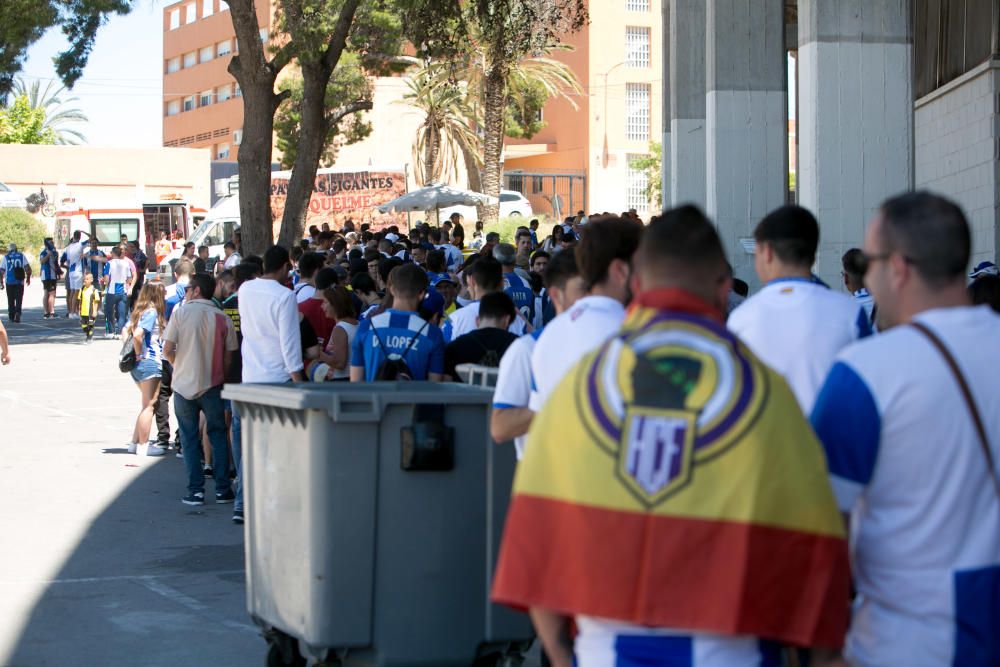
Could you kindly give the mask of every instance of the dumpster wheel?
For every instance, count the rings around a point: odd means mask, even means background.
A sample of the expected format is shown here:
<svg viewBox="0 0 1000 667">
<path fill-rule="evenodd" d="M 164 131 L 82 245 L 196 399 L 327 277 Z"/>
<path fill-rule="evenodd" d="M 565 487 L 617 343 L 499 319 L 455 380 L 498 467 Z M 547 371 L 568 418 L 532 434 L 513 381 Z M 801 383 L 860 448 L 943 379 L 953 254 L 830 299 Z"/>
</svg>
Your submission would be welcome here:
<svg viewBox="0 0 1000 667">
<path fill-rule="evenodd" d="M 308 661 L 301 655 L 296 639 L 278 630 L 272 630 L 265 634 L 269 647 L 266 663 L 267 667 L 306 667 Z"/>
</svg>

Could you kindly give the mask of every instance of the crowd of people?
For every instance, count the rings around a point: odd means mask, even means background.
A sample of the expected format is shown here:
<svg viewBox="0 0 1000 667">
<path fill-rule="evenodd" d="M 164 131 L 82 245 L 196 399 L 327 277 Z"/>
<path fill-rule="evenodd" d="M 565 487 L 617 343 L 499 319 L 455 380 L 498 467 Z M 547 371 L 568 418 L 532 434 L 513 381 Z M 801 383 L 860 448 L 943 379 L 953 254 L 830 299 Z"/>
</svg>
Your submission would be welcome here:
<svg viewBox="0 0 1000 667">
<path fill-rule="evenodd" d="M 468 248 L 461 219 L 376 231 L 349 221 L 340 230 L 312 227 L 300 245 L 243 257 L 233 242 L 214 272 L 192 246 L 174 266 L 175 284 L 134 284 L 141 270 L 132 245 L 115 249 L 99 271 L 86 267 L 70 310 L 92 327 L 100 281 L 111 334 L 131 340 L 137 361 L 131 374 L 142 396 L 129 451 L 158 457 L 171 445 L 167 407 L 172 396 L 187 477 L 186 505 L 202 505 L 210 474 L 217 503 L 235 503 L 233 521 L 243 523 L 240 416 L 220 394 L 225 382 L 461 381 L 465 363 L 498 368 L 489 430 L 497 443 L 514 442 L 519 467 L 493 588 L 495 601 L 529 609 L 547 659 L 556 666 L 780 664 L 780 653 L 794 646 L 810 665 L 1000 665 L 1000 479 L 993 460 L 1000 437 L 1000 388 L 992 379 L 1000 351 L 1000 274 L 990 261 L 967 272 L 971 249 L 969 224 L 955 203 L 919 191 L 886 200 L 867 229 L 863 246 L 843 254 L 843 290 L 826 285 L 813 273 L 821 226 L 808 210 L 790 205 L 771 212 L 755 228 L 757 293 L 735 278 L 713 223 L 695 206 L 675 208 L 643 224 L 635 214 L 570 216 L 540 240 L 537 220 L 517 230 L 510 244 L 477 223 Z M 68 270 L 95 258 L 81 249 L 59 258 Z"/>
</svg>

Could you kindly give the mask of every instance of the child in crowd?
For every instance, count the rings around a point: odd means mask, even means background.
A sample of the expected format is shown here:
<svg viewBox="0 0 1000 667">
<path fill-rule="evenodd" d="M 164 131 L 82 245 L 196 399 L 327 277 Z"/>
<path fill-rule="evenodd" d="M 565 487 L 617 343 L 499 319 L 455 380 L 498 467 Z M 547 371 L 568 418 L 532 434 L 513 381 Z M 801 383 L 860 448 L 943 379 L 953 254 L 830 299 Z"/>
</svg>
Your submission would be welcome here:
<svg viewBox="0 0 1000 667">
<path fill-rule="evenodd" d="M 81 327 L 86 336 L 86 344 L 92 343 L 93 337 L 94 325 L 101 300 L 101 296 L 97 288 L 94 284 L 94 278 L 92 272 L 86 272 L 83 278 L 83 287 L 79 295 Z"/>
</svg>

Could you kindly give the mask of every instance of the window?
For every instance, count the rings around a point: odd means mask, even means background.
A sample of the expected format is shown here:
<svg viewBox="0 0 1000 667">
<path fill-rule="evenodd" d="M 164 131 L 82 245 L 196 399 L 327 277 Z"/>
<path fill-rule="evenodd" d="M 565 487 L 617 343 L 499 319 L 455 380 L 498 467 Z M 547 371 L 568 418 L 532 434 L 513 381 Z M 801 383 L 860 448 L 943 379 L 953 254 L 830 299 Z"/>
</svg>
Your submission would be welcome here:
<svg viewBox="0 0 1000 667">
<path fill-rule="evenodd" d="M 517 202 L 521 200 L 520 196 L 515 194 L 501 193 L 499 200 L 502 203 Z"/>
<path fill-rule="evenodd" d="M 201 48 L 199 54 L 199 59 L 201 63 L 207 62 L 213 59 L 214 55 L 214 48 L 211 46 Z"/>
<path fill-rule="evenodd" d="M 211 90 L 200 92 L 199 99 L 199 106 L 204 107 L 212 104 L 213 97 L 213 93 Z"/>
<path fill-rule="evenodd" d="M 185 6 L 185 24 L 190 24 L 195 22 L 197 18 L 197 9 L 195 4 L 192 3 Z"/>
<path fill-rule="evenodd" d="M 650 12 L 650 4 L 649 0 L 626 0 L 626 7 L 627 11 L 640 12 Z"/>
<path fill-rule="evenodd" d="M 183 63 L 185 68 L 194 67 L 197 63 L 197 52 L 194 51 L 184 54 L 183 59 Z"/>
<path fill-rule="evenodd" d="M 216 49 L 217 56 L 220 57 L 230 54 L 230 40 L 226 40 L 218 43 Z"/>
<path fill-rule="evenodd" d="M 626 192 L 626 208 L 635 208 L 637 212 L 647 212 L 649 207 L 649 199 L 647 193 L 647 189 L 649 184 L 647 173 L 643 170 L 639 169 L 634 166 L 636 161 L 646 156 L 634 154 L 628 154 L 627 159 Z"/>
<path fill-rule="evenodd" d="M 181 58 L 178 56 L 168 60 L 166 66 L 166 73 L 173 73 L 179 71 L 181 68 Z"/>
<path fill-rule="evenodd" d="M 229 100 L 231 97 L 231 86 L 227 84 L 216 89 L 216 100 L 220 103 Z"/>
<path fill-rule="evenodd" d="M 234 84 L 234 97 L 238 98 L 242 96 L 241 88 L 240 87 L 238 83 Z"/>
<path fill-rule="evenodd" d="M 261 40 L 265 45 L 268 41 L 268 37 L 269 33 L 267 28 L 261 28 L 259 32 Z"/>
<path fill-rule="evenodd" d="M 174 9 L 169 12 L 169 29 L 172 30 L 178 29 L 180 26 L 180 9 Z"/>
<path fill-rule="evenodd" d="M 195 100 L 194 96 L 189 96 L 184 98 L 183 103 L 183 111 L 187 112 L 188 111 L 192 111 L 195 107 Z"/>
<path fill-rule="evenodd" d="M 227 2 L 227 0 L 220 0 L 219 9 L 220 12 L 228 11 L 229 10 L 229 6 Z"/>
<path fill-rule="evenodd" d="M 230 148 L 228 143 L 218 144 L 217 151 L 217 159 L 221 160 L 228 159 L 230 154 Z"/>
<path fill-rule="evenodd" d="M 167 105 L 166 116 L 172 116 L 180 113 L 180 100 L 171 100 Z"/>
<path fill-rule="evenodd" d="M 100 245 L 117 245 L 120 241 L 121 235 L 126 235 L 130 240 L 134 240 L 138 239 L 139 224 L 137 219 L 107 219 L 105 220 L 98 220 L 94 222 L 94 235 L 97 239 Z"/>
<path fill-rule="evenodd" d="M 650 84 L 626 83 L 626 139 L 633 141 L 649 141 L 650 131 Z"/>
<path fill-rule="evenodd" d="M 210 16 L 214 13 L 214 0 L 202 0 L 202 18 Z"/>
<path fill-rule="evenodd" d="M 626 60 L 629 67 L 638 68 L 648 68 L 650 65 L 650 28 L 646 27 L 627 26 L 626 29 Z"/>
<path fill-rule="evenodd" d="M 233 144 L 237 146 L 241 145 L 243 132 L 242 130 L 235 130 L 233 133 Z"/>
</svg>

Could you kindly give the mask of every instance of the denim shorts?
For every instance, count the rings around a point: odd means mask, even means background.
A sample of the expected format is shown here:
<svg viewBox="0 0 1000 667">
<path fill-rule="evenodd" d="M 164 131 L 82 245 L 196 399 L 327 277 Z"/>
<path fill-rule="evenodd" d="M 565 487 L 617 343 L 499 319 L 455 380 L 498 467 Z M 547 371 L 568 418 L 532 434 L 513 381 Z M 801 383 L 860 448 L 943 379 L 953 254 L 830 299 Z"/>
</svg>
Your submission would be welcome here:
<svg viewBox="0 0 1000 667">
<path fill-rule="evenodd" d="M 131 376 L 136 383 L 140 383 L 152 379 L 162 377 L 162 368 L 159 361 L 148 359 L 143 359 L 138 361 L 136 367 L 130 372 Z"/>
</svg>

